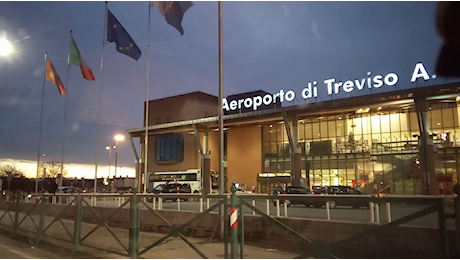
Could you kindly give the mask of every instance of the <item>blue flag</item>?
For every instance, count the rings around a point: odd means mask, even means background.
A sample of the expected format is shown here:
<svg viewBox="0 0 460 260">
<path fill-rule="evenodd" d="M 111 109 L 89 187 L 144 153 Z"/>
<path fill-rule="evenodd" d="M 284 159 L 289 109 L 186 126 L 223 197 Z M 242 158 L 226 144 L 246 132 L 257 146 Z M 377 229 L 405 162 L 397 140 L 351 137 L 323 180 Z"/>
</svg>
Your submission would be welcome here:
<svg viewBox="0 0 460 260">
<path fill-rule="evenodd" d="M 107 42 L 115 42 L 116 46 L 116 50 L 120 53 L 124 54 L 136 60 L 138 60 L 141 55 L 141 51 L 128 33 L 111 12 L 108 10 L 107 23 Z"/>
<path fill-rule="evenodd" d="M 159 9 L 161 14 L 164 16 L 167 23 L 176 28 L 180 33 L 181 35 L 185 34 L 181 24 L 183 17 L 185 13 L 193 4 L 192 2 L 188 1 L 152 1 L 152 5 L 153 5 Z"/>
</svg>

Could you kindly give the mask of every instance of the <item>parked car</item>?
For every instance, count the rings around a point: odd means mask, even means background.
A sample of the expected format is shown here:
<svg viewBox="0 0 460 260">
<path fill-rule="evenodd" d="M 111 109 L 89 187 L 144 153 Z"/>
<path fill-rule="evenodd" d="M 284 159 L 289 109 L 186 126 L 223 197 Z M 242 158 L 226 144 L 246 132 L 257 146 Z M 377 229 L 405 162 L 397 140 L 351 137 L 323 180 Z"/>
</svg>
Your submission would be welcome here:
<svg viewBox="0 0 460 260">
<path fill-rule="evenodd" d="M 63 186 L 58 188 L 57 187 L 56 194 L 69 193 L 77 193 L 82 189 L 80 189 L 76 187 L 67 186 Z"/>
<path fill-rule="evenodd" d="M 289 186 L 285 187 L 285 192 L 283 192 L 283 188 L 282 186 L 278 186 L 278 187 L 274 189 L 273 194 L 274 200 L 273 198 L 273 203 L 276 207 L 276 197 L 280 194 L 295 194 L 299 195 L 304 194 L 313 194 L 311 191 L 306 188 L 302 187 L 294 186 Z M 304 199 L 300 198 L 298 199 L 294 199 L 286 200 L 286 203 L 288 207 L 292 205 L 300 204 L 309 207 L 311 203 L 307 203 Z M 282 204 L 281 200 L 279 204 Z"/>
<path fill-rule="evenodd" d="M 155 187 L 150 193 L 154 195 L 162 193 L 163 194 L 177 194 L 177 192 L 182 193 L 191 193 L 191 188 L 189 184 L 171 183 L 167 184 L 160 184 Z M 164 198 L 164 200 L 168 200 L 177 201 L 177 199 L 175 198 Z M 148 201 L 151 202 L 153 201 L 153 198 L 148 198 Z M 180 200 L 183 200 L 188 201 L 187 197 Z"/>
<path fill-rule="evenodd" d="M 360 191 L 348 186 L 326 186 L 318 189 L 314 191 L 314 194 L 325 194 L 346 195 L 367 195 L 360 192 Z M 338 202 L 334 201 L 333 200 L 329 201 L 329 208 L 333 209 L 337 207 L 338 206 L 348 206 L 352 207 L 356 209 L 363 207 L 369 208 L 369 204 L 370 203 L 352 199 L 348 199 L 343 201 Z M 318 208 L 322 207 L 326 203 L 312 203 L 313 207 Z"/>
<path fill-rule="evenodd" d="M 56 194 L 74 194 L 82 191 L 81 190 L 81 189 L 76 187 L 68 186 L 61 186 L 63 187 L 58 187 L 55 193 Z M 56 197 L 56 202 L 64 202 L 67 200 L 64 198 Z M 51 200 L 51 197 L 50 198 Z"/>
</svg>

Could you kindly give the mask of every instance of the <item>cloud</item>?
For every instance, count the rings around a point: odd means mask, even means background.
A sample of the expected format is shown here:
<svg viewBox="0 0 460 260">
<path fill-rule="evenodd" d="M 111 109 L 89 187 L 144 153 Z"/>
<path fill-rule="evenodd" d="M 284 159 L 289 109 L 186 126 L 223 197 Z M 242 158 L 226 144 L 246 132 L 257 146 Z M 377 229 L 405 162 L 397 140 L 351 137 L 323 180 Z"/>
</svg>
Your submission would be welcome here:
<svg viewBox="0 0 460 260">
<path fill-rule="evenodd" d="M 315 20 L 313 21 L 312 22 L 312 30 L 315 35 L 317 39 L 321 39 L 319 32 L 318 25 L 319 25 L 317 21 Z"/>
<path fill-rule="evenodd" d="M 290 16 L 290 12 L 285 4 L 282 4 L 283 9 L 286 16 Z"/>
</svg>

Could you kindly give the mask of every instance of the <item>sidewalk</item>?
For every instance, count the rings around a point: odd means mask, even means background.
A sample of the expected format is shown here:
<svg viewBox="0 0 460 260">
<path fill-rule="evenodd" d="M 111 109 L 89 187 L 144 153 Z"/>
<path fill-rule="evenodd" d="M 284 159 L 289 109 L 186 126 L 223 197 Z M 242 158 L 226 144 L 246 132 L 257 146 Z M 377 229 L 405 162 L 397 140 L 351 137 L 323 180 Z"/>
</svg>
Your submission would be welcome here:
<svg viewBox="0 0 460 260">
<path fill-rule="evenodd" d="M 104 226 L 100 226 L 97 230 L 85 239 L 82 243 L 79 251 L 85 254 L 76 253 L 72 258 L 86 258 L 89 256 L 92 258 L 128 258 L 127 253 L 119 243 Z M 160 259 L 198 259 L 202 257 L 197 253 L 180 238 L 176 238 L 170 237 L 160 244 L 139 257 L 141 258 Z M 74 221 L 63 219 L 64 226 L 58 221 L 54 222 L 50 228 L 45 233 L 43 240 L 48 246 L 53 245 L 69 252 L 69 259 L 73 248 L 73 235 Z M 220 259 L 224 258 L 224 244 L 219 241 L 210 241 L 209 239 L 187 238 L 190 242 L 208 258 L 216 259 Z M 288 259 L 298 257 L 298 255 L 274 250 L 245 245 L 244 248 L 244 258 L 255 259 Z M 19 225 L 18 234 L 24 236 L 28 236 L 31 241 L 37 239 L 37 230 L 29 216 Z M 146 232 L 140 232 L 139 239 L 139 251 L 141 251 L 166 235 Z M 129 235 L 129 230 L 120 228 L 110 228 L 126 249 L 128 249 Z M 13 224 L 7 213 L 0 223 L 0 229 L 9 231 L 13 231 Z M 82 223 L 81 237 L 84 238 L 96 225 L 92 224 Z M 44 229 L 48 226 L 54 218 L 52 217 L 45 217 Z M 33 220 L 37 226 L 39 221 L 39 216 L 33 215 Z M 21 213 L 19 217 L 20 222 L 25 215 Z M 0 216 L 3 215 L 4 211 L 0 211 Z M 229 257 L 230 255 L 230 244 L 229 246 Z M 66 228 L 70 234 L 67 233 Z"/>
</svg>

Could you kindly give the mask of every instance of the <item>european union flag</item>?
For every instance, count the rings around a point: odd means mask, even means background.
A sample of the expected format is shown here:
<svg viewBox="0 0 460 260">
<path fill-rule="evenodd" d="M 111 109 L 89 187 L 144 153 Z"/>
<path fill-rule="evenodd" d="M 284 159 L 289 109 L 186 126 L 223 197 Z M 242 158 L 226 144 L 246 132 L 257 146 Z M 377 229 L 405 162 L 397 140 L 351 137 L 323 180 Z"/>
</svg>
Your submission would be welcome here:
<svg viewBox="0 0 460 260">
<path fill-rule="evenodd" d="M 140 50 L 126 30 L 124 28 L 110 11 L 111 10 L 106 10 L 108 11 L 107 22 L 107 42 L 115 42 L 116 46 L 116 50 L 120 53 L 124 54 L 136 60 L 138 60 L 141 55 L 141 51 Z"/>
</svg>

